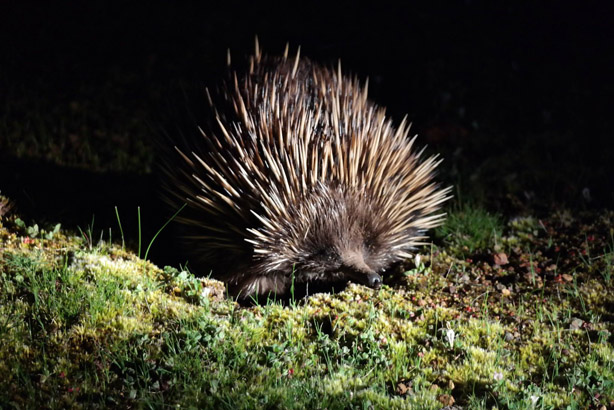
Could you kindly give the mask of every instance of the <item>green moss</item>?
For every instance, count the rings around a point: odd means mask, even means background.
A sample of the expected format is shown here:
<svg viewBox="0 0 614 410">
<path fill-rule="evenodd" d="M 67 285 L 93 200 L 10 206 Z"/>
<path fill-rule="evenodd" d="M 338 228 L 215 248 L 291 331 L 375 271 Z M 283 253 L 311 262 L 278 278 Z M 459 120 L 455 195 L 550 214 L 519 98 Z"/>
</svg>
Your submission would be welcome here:
<svg viewBox="0 0 614 410">
<path fill-rule="evenodd" d="M 449 213 L 444 225 L 435 230 L 435 235 L 443 240 L 446 245 L 458 255 L 464 255 L 471 254 L 478 250 L 494 249 L 500 240 L 503 230 L 503 224 L 500 216 L 488 212 L 482 208 L 470 205 L 466 205 Z"/>
<path fill-rule="evenodd" d="M 318 294 L 290 306 L 274 303 L 244 308 L 225 298 L 223 285 L 211 279 L 196 278 L 188 272 L 170 268 L 160 269 L 109 243 L 94 245 L 58 230 L 51 239 L 40 233 L 33 239 L 26 228 L 5 220 L 0 232 L 3 246 L 0 256 L 0 368 L 0 403 L 4 407 L 153 407 L 170 406 L 230 408 L 278 407 L 287 408 L 440 408 L 453 403 L 470 408 L 528 408 L 534 405 L 550 408 L 608 405 L 614 400 L 614 353 L 611 343 L 611 285 L 596 267 L 606 262 L 595 249 L 605 249 L 601 241 L 589 242 L 590 259 L 558 262 L 557 269 L 545 269 L 553 263 L 547 255 L 558 248 L 586 249 L 586 245 L 558 235 L 546 225 L 530 237 L 521 235 L 527 224 L 513 225 L 507 238 L 516 238 L 505 266 L 456 259 L 448 252 L 434 248 L 432 255 L 421 255 L 419 266 L 376 292 L 355 284 L 338 294 Z M 566 279 L 556 272 L 570 272 L 571 265 L 575 271 Z M 530 254 L 523 250 L 529 241 L 534 250 Z"/>
</svg>

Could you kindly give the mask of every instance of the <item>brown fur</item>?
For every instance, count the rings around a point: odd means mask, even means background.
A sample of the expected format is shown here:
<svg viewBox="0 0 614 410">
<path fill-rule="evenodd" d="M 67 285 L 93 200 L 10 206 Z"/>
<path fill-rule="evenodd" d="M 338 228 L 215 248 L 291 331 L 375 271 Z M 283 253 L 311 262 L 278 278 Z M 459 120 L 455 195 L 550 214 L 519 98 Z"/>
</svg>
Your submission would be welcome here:
<svg viewBox="0 0 614 410">
<path fill-rule="evenodd" d="M 441 189 L 431 180 L 438 162 L 434 156 L 422 162 L 412 148 L 414 140 L 408 138 L 408 126 L 404 120 L 396 130 L 383 110 L 367 99 L 367 93 L 357 80 L 343 77 L 340 69 L 333 71 L 298 57 L 265 58 L 257 48 L 246 73 L 240 76 L 233 72 L 213 100 L 209 96 L 214 112 L 212 125 L 202 131 L 202 138 L 188 146 L 175 147 L 180 157 L 168 167 L 170 197 L 175 207 L 186 201 L 188 206 L 179 220 L 185 227 L 187 244 L 204 275 L 210 272 L 227 283 L 232 294 L 242 297 L 287 292 L 293 276 L 296 282 L 353 280 L 376 288 L 382 283 L 378 275 L 395 262 L 410 256 L 409 252 L 425 239 L 424 232 L 442 222 L 444 214 L 434 214 L 448 197 L 449 189 Z"/>
</svg>

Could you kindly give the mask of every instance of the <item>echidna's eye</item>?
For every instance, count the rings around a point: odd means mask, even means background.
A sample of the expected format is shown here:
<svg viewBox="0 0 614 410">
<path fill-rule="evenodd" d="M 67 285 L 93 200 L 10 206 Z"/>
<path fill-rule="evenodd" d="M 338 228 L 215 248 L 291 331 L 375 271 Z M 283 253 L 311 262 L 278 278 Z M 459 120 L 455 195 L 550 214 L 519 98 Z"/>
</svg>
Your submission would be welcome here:
<svg viewBox="0 0 614 410">
<path fill-rule="evenodd" d="M 365 249 L 366 253 L 371 254 L 375 253 L 379 247 L 379 242 L 377 238 L 373 236 L 366 236 L 363 243 L 364 251 Z"/>
<path fill-rule="evenodd" d="M 322 247 L 312 254 L 312 257 L 315 259 L 322 260 L 331 263 L 337 260 L 338 259 L 338 255 L 334 248 L 330 247 Z"/>
</svg>

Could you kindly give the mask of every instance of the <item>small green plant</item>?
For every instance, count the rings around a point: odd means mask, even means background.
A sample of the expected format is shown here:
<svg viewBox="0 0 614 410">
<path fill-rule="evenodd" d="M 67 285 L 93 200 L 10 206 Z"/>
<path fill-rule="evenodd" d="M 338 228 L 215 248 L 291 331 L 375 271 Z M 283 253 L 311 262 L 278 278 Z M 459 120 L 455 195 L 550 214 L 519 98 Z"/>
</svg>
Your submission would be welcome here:
<svg viewBox="0 0 614 410">
<path fill-rule="evenodd" d="M 118 208 L 117 206 L 114 207 L 117 220 L 119 227 L 122 243 L 122 249 L 125 249 L 125 239 L 123 229 L 120 218 Z"/>
<path fill-rule="evenodd" d="M 143 259 L 147 260 L 150 250 L 153 244 L 156 239 L 168 224 L 184 209 L 187 204 L 184 203 L 158 230 L 153 236 L 148 245 L 144 255 L 143 254 Z M 138 238 L 138 250 L 137 255 L 140 259 L 141 256 L 142 236 L 141 216 L 141 212 L 140 207 L 137 207 Z M 115 212 L 119 227 L 122 240 L 122 248 L 125 248 L 125 242 L 123 229 L 117 206 L 115 208 Z"/>
<path fill-rule="evenodd" d="M 499 243 L 503 229 L 503 224 L 500 216 L 492 214 L 480 207 L 465 205 L 462 208 L 452 211 L 448 216 L 445 224 L 435 230 L 435 235 L 443 239 L 444 243 L 463 254 L 468 253 L 472 253 L 478 250 L 492 249 Z"/>
<path fill-rule="evenodd" d="M 411 269 L 403 273 L 407 276 L 420 274 L 424 274 L 426 275 L 430 274 L 432 270 L 430 266 L 427 266 L 420 255 L 421 254 L 416 254 L 414 260 L 414 268 Z"/>
<path fill-rule="evenodd" d="M 56 234 L 60 231 L 61 227 L 60 223 L 56 224 L 51 230 L 40 229 L 37 223 L 29 227 L 24 221 L 19 218 L 15 218 L 15 223 L 19 228 L 23 229 L 30 238 L 36 238 L 38 237 L 49 240 L 53 239 Z"/>
<path fill-rule="evenodd" d="M 93 240 L 94 233 L 94 229 L 95 215 L 93 215 L 91 223 L 87 227 L 84 232 L 80 226 L 77 227 L 82 237 L 87 244 L 89 250 L 93 250 L 94 246 L 94 238 Z M 102 244 L 103 240 L 103 231 L 101 229 L 100 239 L 99 237 L 98 245 Z"/>
</svg>

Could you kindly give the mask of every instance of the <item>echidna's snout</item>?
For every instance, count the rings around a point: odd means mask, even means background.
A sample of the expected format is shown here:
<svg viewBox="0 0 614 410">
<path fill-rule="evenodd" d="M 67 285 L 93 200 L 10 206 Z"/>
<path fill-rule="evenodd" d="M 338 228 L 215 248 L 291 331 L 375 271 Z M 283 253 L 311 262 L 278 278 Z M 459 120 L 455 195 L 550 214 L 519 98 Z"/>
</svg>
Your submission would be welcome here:
<svg viewBox="0 0 614 410">
<path fill-rule="evenodd" d="M 373 289 L 379 289 L 383 283 L 381 276 L 377 273 L 369 269 L 369 270 L 358 269 L 354 266 L 343 265 L 341 269 L 344 276 L 348 279 L 352 281 L 369 287 Z"/>
<path fill-rule="evenodd" d="M 360 251 L 348 251 L 341 254 L 342 262 L 341 270 L 347 279 L 369 287 L 375 289 L 379 289 L 381 286 L 383 281 L 380 275 L 372 269 L 365 263 L 363 253 Z"/>
<path fill-rule="evenodd" d="M 366 285 L 371 288 L 375 289 L 379 289 L 381 287 L 382 283 L 382 279 L 380 275 L 374 272 L 368 274 L 366 280 L 367 278 L 367 282 Z"/>
</svg>

